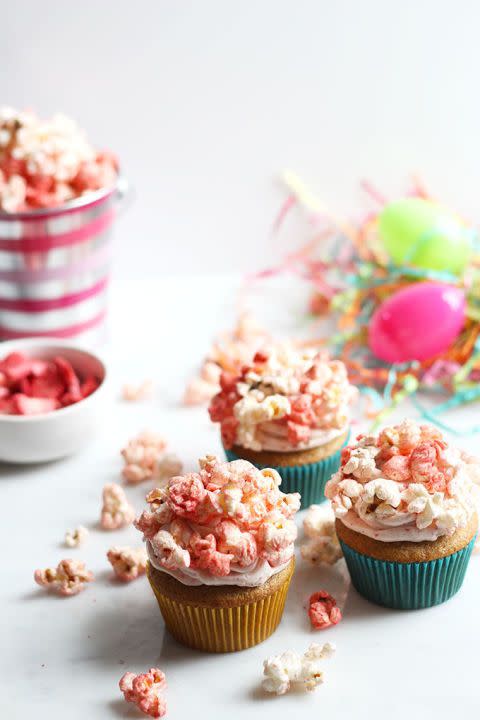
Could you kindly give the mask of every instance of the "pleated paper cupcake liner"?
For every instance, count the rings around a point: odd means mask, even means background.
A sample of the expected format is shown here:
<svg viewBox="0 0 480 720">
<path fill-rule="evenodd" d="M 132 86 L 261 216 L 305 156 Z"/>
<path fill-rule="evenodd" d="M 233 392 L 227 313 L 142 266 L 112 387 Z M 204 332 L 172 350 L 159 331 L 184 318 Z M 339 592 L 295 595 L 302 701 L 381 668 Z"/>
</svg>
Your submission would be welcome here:
<svg viewBox="0 0 480 720">
<path fill-rule="evenodd" d="M 293 572 L 292 566 L 292 572 L 277 590 L 257 601 L 230 607 L 203 607 L 175 600 L 163 594 L 151 583 L 154 592 L 167 628 L 177 641 L 189 647 L 208 652 L 217 653 L 232 652 L 247 649 L 264 641 L 273 633 L 279 624 L 283 613 L 287 594 Z"/>
<path fill-rule="evenodd" d="M 449 556 L 425 562 L 402 563 L 379 560 L 357 552 L 340 540 L 340 542 L 354 587 L 367 599 L 376 604 L 395 609 L 417 609 L 426 608 L 445 602 L 458 592 L 462 584 L 475 540 L 474 537 L 467 546 Z"/>
<path fill-rule="evenodd" d="M 301 496 L 301 509 L 307 508 L 313 504 L 318 504 L 326 500 L 324 492 L 326 484 L 333 474 L 339 470 L 341 455 L 341 449 L 327 457 L 317 462 L 295 466 L 275 466 L 259 463 L 252 463 L 259 469 L 270 467 L 278 471 L 282 479 L 280 489 L 285 493 L 299 492 Z M 241 459 L 234 451 L 225 449 L 226 458 L 230 461 Z M 348 443 L 348 436 L 343 446 Z"/>
</svg>

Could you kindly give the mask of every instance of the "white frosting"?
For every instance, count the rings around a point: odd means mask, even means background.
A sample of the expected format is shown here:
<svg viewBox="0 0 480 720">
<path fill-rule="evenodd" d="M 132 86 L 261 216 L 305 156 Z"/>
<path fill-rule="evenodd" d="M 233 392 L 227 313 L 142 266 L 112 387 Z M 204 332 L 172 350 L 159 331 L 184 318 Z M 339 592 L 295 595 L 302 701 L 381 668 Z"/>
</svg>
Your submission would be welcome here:
<svg viewBox="0 0 480 720">
<path fill-rule="evenodd" d="M 256 587 L 264 584 L 273 576 L 287 567 L 290 559 L 285 563 L 276 567 L 271 567 L 267 561 L 262 559 L 258 559 L 251 566 L 242 568 L 231 568 L 231 573 L 227 576 L 216 576 L 206 571 L 189 567 L 175 568 L 167 568 L 161 564 L 156 556 L 151 542 L 147 540 L 146 544 L 149 559 L 152 565 L 157 569 L 170 575 L 183 584 L 189 586 L 200 586 L 198 585 L 217 586 Z"/>
<path fill-rule="evenodd" d="M 443 536 L 453 534 L 455 530 L 466 526 L 475 509 L 475 504 L 471 489 L 471 483 L 464 466 L 460 463 L 449 485 L 450 495 L 440 492 L 430 493 L 422 483 L 401 483 L 381 477 L 370 481 L 364 484 L 351 479 L 342 479 L 341 471 L 333 477 L 327 490 L 336 516 L 350 529 L 377 540 L 388 542 L 411 541 L 411 542 L 434 541 Z"/>
<path fill-rule="evenodd" d="M 342 466 L 326 485 L 325 494 L 331 501 L 335 515 L 348 528 L 377 540 L 388 542 L 409 541 L 413 542 L 434 541 L 443 536 L 450 536 L 457 530 L 467 526 L 475 512 L 474 483 L 479 475 L 478 462 L 446 443 L 437 429 L 427 425 L 419 425 L 409 419 L 397 425 L 384 428 L 377 436 L 359 436 L 356 443 L 346 449 Z"/>
<path fill-rule="evenodd" d="M 320 447 L 345 434 L 348 428 L 348 423 L 340 428 L 323 429 L 319 428 L 312 429 L 309 441 L 293 446 L 289 441 L 287 437 L 287 430 L 286 426 L 273 422 L 266 422 L 258 426 L 256 430 L 256 437 L 260 444 L 263 450 L 278 452 L 289 452 Z"/>
</svg>

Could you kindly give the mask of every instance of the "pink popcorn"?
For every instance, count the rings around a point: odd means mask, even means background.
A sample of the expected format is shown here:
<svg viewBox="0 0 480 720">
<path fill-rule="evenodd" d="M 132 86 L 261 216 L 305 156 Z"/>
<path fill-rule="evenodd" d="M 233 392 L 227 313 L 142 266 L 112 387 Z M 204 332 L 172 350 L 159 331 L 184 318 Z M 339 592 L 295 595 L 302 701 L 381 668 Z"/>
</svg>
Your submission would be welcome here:
<svg viewBox="0 0 480 720">
<path fill-rule="evenodd" d="M 457 528 L 465 527 L 474 509 L 471 486 L 473 478 L 478 471 L 478 461 L 469 463 L 460 451 L 446 442 L 436 428 L 406 420 L 398 424 L 386 427 L 376 436 L 359 435 L 355 443 L 342 451 L 341 469 L 326 483 L 325 494 L 331 500 L 334 514 L 347 525 L 361 523 L 366 534 L 377 539 L 394 542 L 403 537 L 432 541 L 444 535 L 452 535 Z"/>
<path fill-rule="evenodd" d="M 382 471 L 385 477 L 398 482 L 407 482 L 410 477 L 410 461 L 407 455 L 394 455 L 383 464 Z"/>
<path fill-rule="evenodd" d="M 76 595 L 84 589 L 86 583 L 91 582 L 94 578 L 93 573 L 86 569 L 85 563 L 78 560 L 64 559 L 58 564 L 56 568 L 48 568 L 43 570 L 37 569 L 34 574 L 35 581 L 40 585 L 62 596 L 69 596 Z"/>
<path fill-rule="evenodd" d="M 216 547 L 216 539 L 213 534 L 209 534 L 204 538 L 194 535 L 190 544 L 191 552 L 191 567 L 196 568 L 210 572 L 213 576 L 227 576 L 230 572 L 230 566 L 234 556 L 231 554 L 219 552 Z"/>
<path fill-rule="evenodd" d="M 271 516 L 266 516 L 270 521 L 263 524 L 258 531 L 258 538 L 262 547 L 260 555 L 269 561 L 271 567 L 276 567 L 286 562 L 292 556 L 293 550 L 293 544 L 297 535 L 297 529 L 294 522 L 283 517 L 280 513 L 276 514 L 272 512 Z"/>
<path fill-rule="evenodd" d="M 257 558 L 257 547 L 253 533 L 242 531 L 233 521 L 225 520 L 218 525 L 217 532 L 217 547 L 220 552 L 231 555 L 233 560 L 241 567 L 246 567 L 253 564 Z"/>
<path fill-rule="evenodd" d="M 128 402 L 139 402 L 151 397 L 153 390 L 153 382 L 150 380 L 146 380 L 138 385 L 129 384 L 125 384 L 122 389 L 122 399 Z"/>
<path fill-rule="evenodd" d="M 191 563 L 191 558 L 190 554 L 175 538 L 169 531 L 160 529 L 150 540 L 152 547 L 157 558 L 165 569 L 172 569 L 190 567 Z"/>
<path fill-rule="evenodd" d="M 349 383 L 345 366 L 340 361 L 331 361 L 326 353 L 310 349 L 296 348 L 292 345 L 275 345 L 258 351 L 251 360 L 235 372 L 223 372 L 220 378 L 220 390 L 210 402 L 209 410 L 211 421 L 220 423 L 223 444 L 227 449 L 237 445 L 258 451 L 264 448 L 285 450 L 308 447 L 313 433 L 323 430 L 345 430 L 348 423 L 350 405 L 357 393 L 356 389 Z"/>
<path fill-rule="evenodd" d="M 169 485 L 169 497 L 172 509 L 174 513 L 181 517 L 194 517 L 199 515 L 199 510 L 207 497 L 207 492 L 201 478 L 195 473 L 189 473 L 183 477 L 177 477 L 172 479 Z"/>
<path fill-rule="evenodd" d="M 147 554 L 145 548 L 139 548 L 135 549 L 128 547 L 111 547 L 107 553 L 107 557 L 113 568 L 116 577 L 123 582 L 130 582 L 145 574 L 147 563 Z"/>
<path fill-rule="evenodd" d="M 120 528 L 128 525 L 133 522 L 135 515 L 135 511 L 132 505 L 128 501 L 125 492 L 121 486 L 115 483 L 111 483 L 104 486 L 102 495 L 103 499 L 103 503 L 100 522 L 102 528 L 106 530 L 111 530 Z"/>
<path fill-rule="evenodd" d="M 149 432 L 144 432 L 135 438 L 129 441 L 127 445 L 121 452 L 125 465 L 122 472 L 123 476 L 128 483 L 135 484 L 154 477 L 157 473 L 158 464 L 163 454 L 167 444 L 164 438 L 156 434 Z"/>
<path fill-rule="evenodd" d="M 240 371 L 243 365 L 251 360 L 258 348 L 271 339 L 264 329 L 260 327 L 250 313 L 243 313 L 239 318 L 236 326 L 231 332 L 225 333 L 215 340 L 209 353 L 203 363 L 198 377 L 194 378 L 188 383 L 183 400 L 184 405 L 194 405 L 206 403 L 220 390 L 220 376 L 223 371 L 235 374 Z"/>
<path fill-rule="evenodd" d="M 166 679 L 164 673 L 157 668 L 150 668 L 147 673 L 136 675 L 131 672 L 125 673 L 120 680 L 119 685 L 120 689 L 123 693 L 126 701 L 134 704 L 145 714 L 155 718 L 159 718 L 164 716 L 167 710 L 166 701 L 162 694 L 167 686 Z"/>
<path fill-rule="evenodd" d="M 424 484 L 430 492 L 440 491 L 444 492 L 450 479 L 453 477 L 453 468 L 447 467 L 443 460 L 443 454 L 447 444 L 437 440 L 420 443 L 412 452 L 409 461 L 409 466 L 413 482 Z"/>
<path fill-rule="evenodd" d="M 111 153 L 95 151 L 86 140 L 82 131 L 67 117 L 59 114 L 46 121 L 41 120 L 31 112 L 19 112 L 11 108 L 0 108 L 0 209 L 11 213 L 45 207 L 56 207 L 71 199 L 91 191 L 115 186 L 119 163 Z"/>
<path fill-rule="evenodd" d="M 143 511 L 141 515 L 134 521 L 134 525 L 139 531 L 143 533 L 144 539 L 150 539 L 161 529 L 161 524 L 156 514 L 148 511 Z"/>
<path fill-rule="evenodd" d="M 308 603 L 308 613 L 312 626 L 316 630 L 325 629 L 340 622 L 342 615 L 340 609 L 337 607 L 335 599 L 327 592 L 322 590 L 314 593 L 310 597 Z"/>
<path fill-rule="evenodd" d="M 171 478 L 165 487 L 154 490 L 146 497 L 151 509 L 142 514 L 135 524 L 149 542 L 160 565 L 170 570 L 186 568 L 198 569 L 219 577 L 228 576 L 231 572 L 253 567 L 258 561 L 267 563 L 273 568 L 289 561 L 293 554 L 293 545 L 297 532 L 293 517 L 300 505 L 299 494 L 286 495 L 279 490 L 280 476 L 272 469 L 259 470 L 247 461 L 220 462 L 212 455 L 199 460 L 200 472 Z"/>
</svg>

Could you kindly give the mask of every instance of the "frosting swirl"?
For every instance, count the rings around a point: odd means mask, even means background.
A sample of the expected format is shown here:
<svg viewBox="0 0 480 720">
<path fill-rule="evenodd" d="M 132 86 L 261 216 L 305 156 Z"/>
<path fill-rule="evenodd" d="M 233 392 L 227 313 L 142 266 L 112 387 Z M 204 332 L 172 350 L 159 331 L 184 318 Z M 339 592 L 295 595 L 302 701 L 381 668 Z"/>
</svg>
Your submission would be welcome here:
<svg viewBox="0 0 480 720">
<path fill-rule="evenodd" d="M 280 476 L 274 469 L 259 470 L 247 461 L 241 460 L 223 464 L 212 455 L 199 460 L 200 472 L 171 478 L 163 488 L 156 488 L 146 498 L 151 507 L 136 520 L 135 525 L 144 534 L 151 563 L 158 569 L 168 573 L 186 585 L 216 585 L 259 586 L 285 567 L 293 556 L 297 530 L 293 518 L 300 505 L 300 494 L 284 494 L 279 490 Z"/>
<path fill-rule="evenodd" d="M 356 443 L 342 450 L 342 466 L 327 484 L 325 492 L 331 503 L 336 516 L 350 529 L 378 540 L 387 542 L 406 541 L 433 541 L 444 535 L 451 535 L 459 528 L 465 527 L 475 511 L 472 478 L 478 466 L 456 449 L 448 445 L 437 429 L 405 420 L 401 424 L 387 427 L 377 436 L 358 436 Z"/>
<path fill-rule="evenodd" d="M 349 407 L 356 394 L 356 389 L 349 383 L 345 366 L 342 362 L 330 360 L 327 354 L 313 349 L 296 349 L 289 345 L 278 345 L 256 353 L 251 364 L 244 366 L 239 375 L 223 373 L 220 379 L 221 390 L 212 400 L 209 410 L 212 421 L 220 423 L 224 447 L 229 448 L 236 444 L 256 451 L 269 450 L 284 452 L 320 446 L 341 435 L 346 431 L 349 421 Z"/>
</svg>

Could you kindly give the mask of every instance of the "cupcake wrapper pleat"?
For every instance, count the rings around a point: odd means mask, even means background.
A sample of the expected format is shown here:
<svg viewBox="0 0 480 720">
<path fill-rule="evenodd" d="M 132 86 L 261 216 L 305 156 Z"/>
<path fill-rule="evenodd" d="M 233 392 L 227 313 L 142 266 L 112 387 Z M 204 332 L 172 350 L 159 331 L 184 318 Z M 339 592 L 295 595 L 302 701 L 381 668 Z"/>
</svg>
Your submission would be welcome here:
<svg viewBox="0 0 480 720">
<path fill-rule="evenodd" d="M 280 489 L 285 493 L 299 492 L 301 496 L 301 509 L 305 509 L 311 505 L 320 503 L 326 500 L 324 492 L 326 484 L 333 474 L 338 471 L 341 459 L 341 449 L 330 456 L 314 463 L 295 466 L 273 466 L 282 479 Z M 241 459 L 234 451 L 225 449 L 226 458 L 230 461 Z M 272 466 L 261 463 L 253 463 L 259 470 Z M 348 443 L 348 436 L 344 444 Z"/>
<path fill-rule="evenodd" d="M 219 653 L 244 650 L 264 641 L 273 633 L 279 624 L 283 613 L 287 594 L 291 578 L 291 573 L 281 587 L 276 591 L 255 602 L 232 607 L 200 607 L 177 601 L 159 592 L 151 583 L 167 628 L 178 641 L 187 646 L 203 651 Z"/>
<path fill-rule="evenodd" d="M 376 604 L 395 609 L 416 609 L 427 608 L 444 602 L 457 593 L 462 584 L 475 540 L 474 537 L 467 546 L 449 556 L 425 562 L 407 563 L 391 562 L 375 559 L 357 552 L 340 540 L 340 542 L 354 587 L 367 599 Z"/>
</svg>

